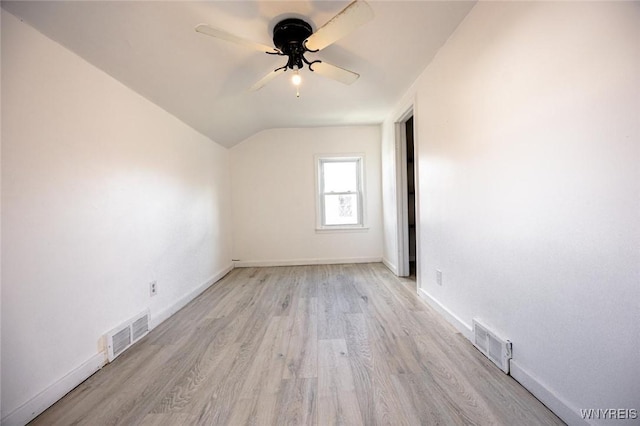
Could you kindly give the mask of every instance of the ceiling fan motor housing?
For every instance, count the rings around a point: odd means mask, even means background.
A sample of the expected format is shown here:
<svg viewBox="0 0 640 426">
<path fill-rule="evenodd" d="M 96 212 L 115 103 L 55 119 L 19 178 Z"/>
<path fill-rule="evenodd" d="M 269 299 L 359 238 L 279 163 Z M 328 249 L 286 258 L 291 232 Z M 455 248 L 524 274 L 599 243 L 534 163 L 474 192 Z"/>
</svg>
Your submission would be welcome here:
<svg viewBox="0 0 640 426">
<path fill-rule="evenodd" d="M 281 21 L 275 25 L 273 32 L 273 40 L 274 44 L 283 54 L 288 56 L 289 60 L 286 67 L 292 69 L 295 67 L 302 68 L 304 59 L 303 55 L 307 50 L 304 46 L 303 42 L 313 33 L 311 25 L 301 19 L 295 18 L 289 18 Z"/>
</svg>

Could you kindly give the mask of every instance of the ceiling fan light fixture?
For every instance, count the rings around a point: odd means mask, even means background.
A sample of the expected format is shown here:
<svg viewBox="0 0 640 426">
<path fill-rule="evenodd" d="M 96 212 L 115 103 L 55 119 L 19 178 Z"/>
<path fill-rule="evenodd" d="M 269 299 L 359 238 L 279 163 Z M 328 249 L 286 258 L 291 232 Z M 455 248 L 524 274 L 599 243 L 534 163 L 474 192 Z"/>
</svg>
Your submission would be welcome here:
<svg viewBox="0 0 640 426">
<path fill-rule="evenodd" d="M 293 75 L 292 76 L 291 81 L 294 86 L 299 86 L 301 83 L 302 79 L 299 73 L 299 69 L 297 68 L 296 68 Z"/>
</svg>

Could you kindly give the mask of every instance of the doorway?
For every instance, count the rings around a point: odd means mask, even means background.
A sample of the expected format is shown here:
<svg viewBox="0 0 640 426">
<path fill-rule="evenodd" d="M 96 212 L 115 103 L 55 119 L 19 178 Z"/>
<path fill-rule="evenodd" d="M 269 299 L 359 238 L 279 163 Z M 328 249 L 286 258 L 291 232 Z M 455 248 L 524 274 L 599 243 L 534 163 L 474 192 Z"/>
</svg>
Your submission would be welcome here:
<svg viewBox="0 0 640 426">
<path fill-rule="evenodd" d="M 407 225 L 408 247 L 409 273 L 408 278 L 416 280 L 416 209 L 415 186 L 415 156 L 413 115 L 405 122 L 406 148 L 406 172 L 407 178 L 406 182 L 407 204 Z"/>
<path fill-rule="evenodd" d="M 395 124 L 396 128 L 396 170 L 397 222 L 398 276 L 408 278 L 402 282 L 413 290 L 417 292 L 417 284 L 419 277 L 419 265 L 417 261 L 419 257 L 419 246 L 417 237 L 419 233 L 419 224 L 417 220 L 419 205 L 417 194 L 418 181 L 417 146 L 415 136 L 415 122 L 413 112 L 413 105 L 398 118 Z"/>
</svg>

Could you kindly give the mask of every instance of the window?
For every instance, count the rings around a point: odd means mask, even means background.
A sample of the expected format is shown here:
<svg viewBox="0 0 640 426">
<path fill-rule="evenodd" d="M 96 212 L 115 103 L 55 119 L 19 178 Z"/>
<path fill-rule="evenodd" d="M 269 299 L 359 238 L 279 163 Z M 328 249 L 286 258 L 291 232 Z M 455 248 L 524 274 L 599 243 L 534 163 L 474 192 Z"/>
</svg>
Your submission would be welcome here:
<svg viewBox="0 0 640 426">
<path fill-rule="evenodd" d="M 345 157 L 321 157 L 317 158 L 318 172 L 318 229 L 362 228 L 364 224 L 364 210 L 363 177 L 362 173 L 364 156 L 360 155 Z"/>
</svg>

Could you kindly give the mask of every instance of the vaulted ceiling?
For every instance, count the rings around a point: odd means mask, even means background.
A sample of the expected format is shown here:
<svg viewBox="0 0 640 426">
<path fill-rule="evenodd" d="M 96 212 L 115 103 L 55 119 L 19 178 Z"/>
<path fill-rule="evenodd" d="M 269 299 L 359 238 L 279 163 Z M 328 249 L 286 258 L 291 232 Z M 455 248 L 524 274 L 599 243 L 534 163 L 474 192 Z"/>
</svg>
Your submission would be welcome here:
<svg viewBox="0 0 640 426">
<path fill-rule="evenodd" d="M 202 22 L 257 42 L 272 45 L 272 31 L 275 24 L 286 17 L 304 17 L 315 30 L 347 6 L 350 1 L 212 1 L 208 2 L 168 1 L 32 1 L 2 2 L 3 8 L 121 82 L 221 145 L 230 147 L 259 131 L 270 128 L 349 125 L 380 123 L 433 57 L 473 6 L 473 1 L 371 1 L 374 19 L 320 52 L 307 55 L 359 73 L 360 79 L 348 86 L 304 70 L 298 99 L 286 72 L 257 92 L 248 92 L 248 88 L 267 73 L 287 63 L 283 57 L 268 55 L 198 33 L 193 28 Z"/>
</svg>

